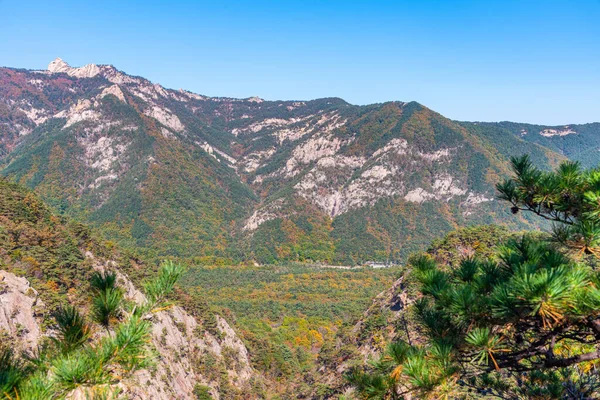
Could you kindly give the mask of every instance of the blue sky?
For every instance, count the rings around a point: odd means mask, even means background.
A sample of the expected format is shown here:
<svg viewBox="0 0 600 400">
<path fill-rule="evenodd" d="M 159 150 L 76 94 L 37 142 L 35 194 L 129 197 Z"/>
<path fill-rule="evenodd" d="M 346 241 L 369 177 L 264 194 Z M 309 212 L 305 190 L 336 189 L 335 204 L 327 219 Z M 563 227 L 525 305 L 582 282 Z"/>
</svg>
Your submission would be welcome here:
<svg viewBox="0 0 600 400">
<path fill-rule="evenodd" d="M 551 124 L 579 123 L 600 121 L 600 0 L 550 1 L 426 1 L 309 1 L 103 1 L 99 2 L 0 0 L 0 65 L 42 70 L 57 55 L 74 66 L 90 63 L 111 64 L 131 74 L 143 76 L 170 88 L 183 88 L 206 95 L 241 97 L 258 96 L 268 99 L 310 99 L 322 97 L 340 97 L 354 104 L 365 104 L 392 100 L 417 101 L 453 119 L 491 121 L 507 120 Z"/>
</svg>

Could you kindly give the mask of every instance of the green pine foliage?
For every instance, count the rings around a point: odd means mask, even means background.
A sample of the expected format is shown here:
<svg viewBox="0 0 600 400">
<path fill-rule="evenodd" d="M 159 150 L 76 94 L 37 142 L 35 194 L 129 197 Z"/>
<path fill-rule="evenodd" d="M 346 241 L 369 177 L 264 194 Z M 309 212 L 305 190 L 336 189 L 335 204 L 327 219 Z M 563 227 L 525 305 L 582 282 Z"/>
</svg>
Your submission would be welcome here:
<svg viewBox="0 0 600 400">
<path fill-rule="evenodd" d="M 91 336 L 91 328 L 80 313 L 78 309 L 71 305 L 66 305 L 63 307 L 59 307 L 53 314 L 57 328 L 57 332 L 56 336 L 52 338 L 63 353 L 68 353 L 78 347 L 82 346 Z"/>
<path fill-rule="evenodd" d="M 511 212 L 528 211 L 555 223 L 553 227 L 553 239 L 576 252 L 576 255 L 590 254 L 599 255 L 600 235 L 600 170 L 596 169 L 583 171 L 578 162 L 565 162 L 554 172 L 544 172 L 535 167 L 527 156 L 519 158 L 512 158 L 512 164 L 517 177 L 513 180 L 507 180 L 497 186 L 502 198 L 512 204 Z"/>
<path fill-rule="evenodd" d="M 121 308 L 123 297 L 123 291 L 116 286 L 117 277 L 116 272 L 106 271 L 95 271 L 92 275 L 90 282 L 93 294 L 91 314 L 96 323 L 108 328 L 112 320 L 118 320 L 121 314 Z"/>
<path fill-rule="evenodd" d="M 54 316 L 58 332 L 50 344 L 40 348 L 34 358 L 19 359 L 9 350 L 5 348 L 0 349 L 0 388 L 5 399 L 35 400 L 61 399 L 69 396 L 75 390 L 87 398 L 99 399 L 111 397 L 119 393 L 117 384 L 137 370 L 150 366 L 152 352 L 149 345 L 152 324 L 146 319 L 155 308 L 161 306 L 164 296 L 170 292 L 183 271 L 180 266 L 168 263 L 161 266 L 157 278 L 148 282 L 146 287 L 153 289 L 146 293 L 146 301 L 136 307 L 114 326 L 114 332 L 100 337 L 91 338 L 91 327 L 73 306 L 65 306 L 58 309 Z M 93 286 L 100 293 L 118 288 L 114 281 L 107 285 L 107 279 L 99 283 L 100 278 L 114 277 L 114 273 L 107 272 L 102 277 L 95 275 Z"/>
<path fill-rule="evenodd" d="M 440 263 L 429 254 L 412 258 L 411 276 L 421 295 L 412 309 L 424 336 L 423 344 L 411 346 L 403 341 L 390 346 L 385 356 L 375 362 L 371 372 L 354 369 L 347 378 L 364 398 L 394 399 L 410 392 L 426 399 L 467 394 L 467 389 L 475 389 L 478 395 L 492 394 L 500 397 L 539 396 L 546 398 L 583 398 L 597 387 L 598 374 L 594 374 L 600 355 L 597 347 L 600 342 L 600 275 L 596 269 L 597 244 L 595 240 L 600 208 L 596 199 L 600 194 L 597 170 L 583 171 L 577 163 L 565 162 L 552 172 L 543 172 L 533 166 L 527 156 L 511 159 L 515 177 L 497 185 L 501 198 L 511 203 L 513 214 L 523 210 L 553 221 L 556 225 L 550 241 L 531 234 L 511 239 L 486 256 L 474 257 L 468 255 L 459 262 Z M 586 372 L 596 379 L 581 379 Z"/>
<path fill-rule="evenodd" d="M 25 362 L 15 356 L 14 351 L 4 343 L 0 345 L 0 394 L 11 393 L 13 389 L 22 383 L 30 372 L 30 371 Z"/>
</svg>

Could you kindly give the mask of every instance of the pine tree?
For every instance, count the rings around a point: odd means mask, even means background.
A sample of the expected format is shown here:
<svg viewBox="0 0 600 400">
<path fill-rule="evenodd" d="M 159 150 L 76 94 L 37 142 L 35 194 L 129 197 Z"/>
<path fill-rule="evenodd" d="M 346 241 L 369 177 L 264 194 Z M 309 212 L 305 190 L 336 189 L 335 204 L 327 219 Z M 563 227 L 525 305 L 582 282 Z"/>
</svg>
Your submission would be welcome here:
<svg viewBox="0 0 600 400">
<path fill-rule="evenodd" d="M 590 398 L 599 387 L 598 374 L 593 374 L 600 358 L 600 276 L 595 267 L 595 257 L 600 255 L 600 170 L 583 171 L 576 162 L 564 162 L 553 172 L 544 172 L 534 167 L 528 157 L 512 158 L 514 177 L 498 185 L 499 197 L 511 203 L 513 213 L 530 212 L 554 223 L 552 240 L 546 241 L 528 235 L 510 240 L 498 249 L 495 256 L 487 259 L 466 258 L 456 267 L 439 266 L 430 256 L 424 255 L 412 258 L 410 275 L 421 295 L 414 305 L 414 313 L 424 333 L 426 344 L 412 347 L 403 342 L 391 344 L 385 355 L 375 362 L 368 371 L 353 370 L 347 378 L 362 397 L 368 399 L 396 399 L 407 393 L 434 398 L 457 394 L 464 390 L 475 390 L 468 396 L 485 395 L 513 398 L 539 396 L 543 398 Z"/>
<path fill-rule="evenodd" d="M 115 293 L 118 300 L 106 307 L 97 308 L 96 299 L 92 304 L 92 315 L 94 320 L 108 330 L 109 323 L 113 329 L 93 341 L 90 334 L 91 327 L 77 309 L 71 306 L 60 307 L 54 314 L 57 334 L 53 338 L 52 345 L 40 348 L 36 357 L 18 358 L 9 350 L 0 348 L 0 397 L 8 399 L 31 400 L 43 400 L 69 398 L 74 395 L 79 398 L 98 399 L 113 399 L 119 392 L 117 384 L 132 373 L 149 365 L 152 353 L 149 347 L 151 329 L 151 325 L 147 318 L 148 314 L 164 308 L 163 303 L 167 294 L 171 292 L 183 269 L 170 261 L 162 265 L 156 278 L 145 285 L 146 302 L 137 305 L 129 312 L 122 311 L 122 315 L 116 315 L 115 310 L 124 310 L 123 303 L 122 289 L 118 287 L 115 272 L 95 273 L 90 282 L 95 299 L 109 293 Z"/>
</svg>

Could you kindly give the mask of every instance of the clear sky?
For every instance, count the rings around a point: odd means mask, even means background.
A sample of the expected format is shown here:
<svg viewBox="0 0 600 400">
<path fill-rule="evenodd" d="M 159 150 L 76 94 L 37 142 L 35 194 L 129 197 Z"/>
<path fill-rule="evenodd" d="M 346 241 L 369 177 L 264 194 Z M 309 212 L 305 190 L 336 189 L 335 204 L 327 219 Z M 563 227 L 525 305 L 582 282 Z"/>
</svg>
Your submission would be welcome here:
<svg viewBox="0 0 600 400">
<path fill-rule="evenodd" d="M 0 0 L 0 65 L 44 70 L 51 60 L 59 56 L 73 66 L 90 63 L 111 64 L 128 73 L 143 76 L 166 87 L 183 88 L 206 95 L 240 97 L 259 96 L 268 100 L 285 99 L 303 100 L 324 97 L 340 97 L 354 104 L 365 104 L 392 100 L 417 101 L 453 119 L 491 121 L 507 120 L 551 124 L 579 123 L 600 121 L 600 0 L 542 1 L 521 0 L 435 1 L 422 0 L 404 1 L 325 1 L 258 0 L 248 1 L 62 1 Z"/>
</svg>

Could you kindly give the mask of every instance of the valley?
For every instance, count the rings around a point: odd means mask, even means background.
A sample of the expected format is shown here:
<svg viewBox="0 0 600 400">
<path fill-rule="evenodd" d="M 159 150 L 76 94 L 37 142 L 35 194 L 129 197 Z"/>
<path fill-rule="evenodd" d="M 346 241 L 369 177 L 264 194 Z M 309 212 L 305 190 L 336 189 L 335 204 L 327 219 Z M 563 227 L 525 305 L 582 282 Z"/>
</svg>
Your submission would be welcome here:
<svg viewBox="0 0 600 400">
<path fill-rule="evenodd" d="M 357 399 L 363 383 L 368 390 L 388 364 L 373 371 L 373 362 L 399 340 L 431 351 L 414 305 L 428 295 L 427 277 L 415 277 L 415 254 L 423 252 L 437 263 L 439 275 L 452 274 L 469 257 L 491 258 L 488 264 L 476 265 L 480 275 L 492 264 L 500 245 L 551 226 L 539 218 L 547 206 L 553 222 L 561 222 L 547 197 L 542 201 L 499 192 L 499 184 L 515 174 L 518 157 L 525 155 L 541 176 L 553 170 L 568 171 L 568 162 L 579 162 L 582 168 L 596 168 L 600 160 L 600 123 L 560 126 L 454 121 L 412 100 L 357 106 L 335 97 L 304 101 L 269 101 L 256 97 L 241 99 L 209 96 L 167 88 L 108 65 L 73 67 L 58 57 L 44 71 L 0 67 L 0 304 L 27 304 L 22 310 L 1 310 L 15 318 L 0 318 L 0 338 L 30 353 L 38 343 L 52 342 L 54 310 L 70 302 L 89 320 L 93 307 L 88 278 L 103 268 L 115 268 L 128 305 L 122 314 L 128 316 L 149 280 L 167 260 L 185 269 L 166 306 L 148 319 L 157 362 L 109 385 L 121 388 L 126 396 L 162 399 Z M 566 194 L 586 178 L 551 181 Z M 596 251 L 594 246 L 576 242 L 587 257 Z M 453 370 L 447 369 L 448 387 L 456 388 Z M 103 340 L 98 328 L 93 338 Z M 384 388 L 396 393 L 406 388 Z M 534 240 L 547 240 L 539 232 Z"/>
</svg>

